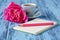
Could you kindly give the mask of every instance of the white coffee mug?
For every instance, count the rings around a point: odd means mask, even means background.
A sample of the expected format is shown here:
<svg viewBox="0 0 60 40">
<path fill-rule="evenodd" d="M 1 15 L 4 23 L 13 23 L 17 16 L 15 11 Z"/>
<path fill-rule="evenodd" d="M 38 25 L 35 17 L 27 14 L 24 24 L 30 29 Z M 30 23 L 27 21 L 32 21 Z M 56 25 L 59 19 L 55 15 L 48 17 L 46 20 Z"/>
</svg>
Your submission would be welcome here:
<svg viewBox="0 0 60 40">
<path fill-rule="evenodd" d="M 26 4 L 22 4 L 22 8 L 27 12 L 28 17 L 32 17 L 30 16 L 34 15 L 34 10 L 36 9 L 37 5 L 33 3 L 24 3 Z"/>
</svg>

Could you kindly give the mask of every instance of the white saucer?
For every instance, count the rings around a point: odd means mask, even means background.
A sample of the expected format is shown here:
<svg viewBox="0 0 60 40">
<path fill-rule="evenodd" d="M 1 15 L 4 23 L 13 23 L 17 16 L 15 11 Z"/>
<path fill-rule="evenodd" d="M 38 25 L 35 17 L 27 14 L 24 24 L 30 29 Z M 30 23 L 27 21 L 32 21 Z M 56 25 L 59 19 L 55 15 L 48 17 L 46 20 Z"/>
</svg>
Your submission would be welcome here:
<svg viewBox="0 0 60 40">
<path fill-rule="evenodd" d="M 42 15 L 40 11 L 38 11 L 32 16 L 27 18 L 36 18 Z"/>
</svg>

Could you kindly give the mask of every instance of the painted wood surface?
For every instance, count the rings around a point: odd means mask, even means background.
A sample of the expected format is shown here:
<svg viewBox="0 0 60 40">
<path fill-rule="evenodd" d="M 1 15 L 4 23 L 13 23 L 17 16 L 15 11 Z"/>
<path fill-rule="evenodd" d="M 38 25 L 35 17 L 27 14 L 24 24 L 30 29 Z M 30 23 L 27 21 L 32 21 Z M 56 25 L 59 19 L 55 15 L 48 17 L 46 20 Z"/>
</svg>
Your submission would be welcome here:
<svg viewBox="0 0 60 40">
<path fill-rule="evenodd" d="M 0 40 L 60 40 L 60 0 L 0 0 Z M 42 18 L 50 20 L 53 20 L 58 22 L 58 25 L 55 27 L 44 32 L 38 35 L 35 35 L 22 32 L 11 29 L 15 26 L 19 24 L 12 22 L 11 22 L 4 20 L 3 13 L 4 15 L 4 10 L 10 2 L 14 2 L 18 4 L 19 5 L 26 3 L 36 3 L 41 14 L 43 14 L 43 16 L 38 18 Z"/>
</svg>

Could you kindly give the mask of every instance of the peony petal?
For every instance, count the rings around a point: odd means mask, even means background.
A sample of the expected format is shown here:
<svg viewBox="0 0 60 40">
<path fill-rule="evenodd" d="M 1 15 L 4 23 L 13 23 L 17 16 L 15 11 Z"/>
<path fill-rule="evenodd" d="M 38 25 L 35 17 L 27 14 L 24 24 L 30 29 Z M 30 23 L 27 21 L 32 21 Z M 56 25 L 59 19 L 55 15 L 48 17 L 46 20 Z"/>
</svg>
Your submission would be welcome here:
<svg viewBox="0 0 60 40">
<path fill-rule="evenodd" d="M 8 20 L 8 21 L 20 23 L 27 22 L 28 20 L 28 18 L 25 11 L 24 11 L 22 7 L 13 2 L 11 2 L 9 6 L 4 10 L 4 19 Z"/>
</svg>

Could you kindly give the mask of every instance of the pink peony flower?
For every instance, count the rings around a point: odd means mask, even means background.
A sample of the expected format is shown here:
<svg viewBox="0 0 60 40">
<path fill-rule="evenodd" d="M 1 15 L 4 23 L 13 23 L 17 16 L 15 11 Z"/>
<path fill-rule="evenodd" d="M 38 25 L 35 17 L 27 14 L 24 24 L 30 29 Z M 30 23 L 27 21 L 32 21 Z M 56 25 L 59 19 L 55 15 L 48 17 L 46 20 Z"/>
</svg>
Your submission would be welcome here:
<svg viewBox="0 0 60 40">
<path fill-rule="evenodd" d="M 11 2 L 9 6 L 6 8 L 5 7 L 4 14 L 4 19 L 5 19 L 12 22 L 23 23 L 28 21 L 28 17 L 27 17 L 26 13 L 21 6 L 18 5 L 13 2 Z"/>
</svg>

